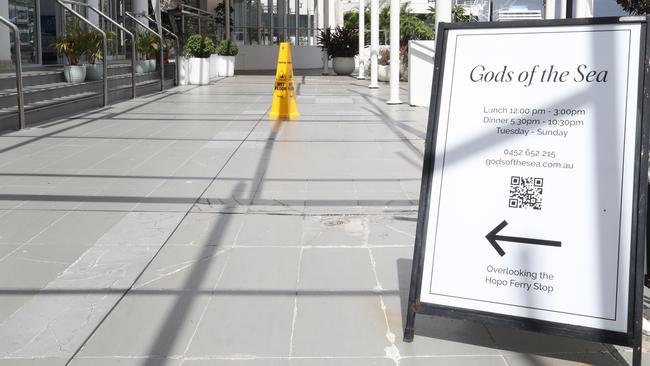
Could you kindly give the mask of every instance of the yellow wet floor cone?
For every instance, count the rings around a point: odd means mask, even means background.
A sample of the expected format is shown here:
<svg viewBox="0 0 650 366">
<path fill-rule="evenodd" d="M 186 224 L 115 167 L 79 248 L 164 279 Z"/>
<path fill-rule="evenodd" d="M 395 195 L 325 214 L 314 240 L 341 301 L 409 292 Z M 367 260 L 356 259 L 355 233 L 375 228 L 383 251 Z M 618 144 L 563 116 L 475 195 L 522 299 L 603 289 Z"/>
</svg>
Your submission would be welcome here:
<svg viewBox="0 0 650 366">
<path fill-rule="evenodd" d="M 300 116 L 297 110 L 294 79 L 291 54 L 291 46 L 289 42 L 282 42 L 280 45 L 278 59 L 272 108 L 268 117 L 275 119 L 288 118 L 286 119 L 296 118 Z"/>
</svg>

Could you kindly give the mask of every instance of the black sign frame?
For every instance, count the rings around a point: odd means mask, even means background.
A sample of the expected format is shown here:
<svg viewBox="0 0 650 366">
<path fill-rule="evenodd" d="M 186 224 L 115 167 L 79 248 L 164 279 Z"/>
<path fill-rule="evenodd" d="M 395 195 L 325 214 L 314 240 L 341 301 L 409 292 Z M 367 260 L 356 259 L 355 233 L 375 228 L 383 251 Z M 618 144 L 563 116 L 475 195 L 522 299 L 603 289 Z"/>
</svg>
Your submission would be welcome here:
<svg viewBox="0 0 650 366">
<path fill-rule="evenodd" d="M 436 51 L 422 175 L 418 217 L 406 321 L 404 332 L 404 342 L 411 342 L 415 334 L 415 314 L 445 317 L 511 327 L 516 329 L 577 338 L 593 341 L 631 347 L 633 351 L 633 366 L 641 364 L 645 240 L 648 197 L 648 167 L 650 103 L 650 17 L 639 16 L 637 17 L 618 17 L 506 22 L 440 23 L 437 33 Z M 442 83 L 448 34 L 448 30 L 461 29 L 481 29 L 594 25 L 602 24 L 640 24 L 639 85 L 638 89 L 634 171 L 633 204 L 631 236 L 628 312 L 628 321 L 627 332 L 619 332 L 475 310 L 421 302 L 420 297 L 422 281 L 431 189 L 434 167 Z"/>
</svg>

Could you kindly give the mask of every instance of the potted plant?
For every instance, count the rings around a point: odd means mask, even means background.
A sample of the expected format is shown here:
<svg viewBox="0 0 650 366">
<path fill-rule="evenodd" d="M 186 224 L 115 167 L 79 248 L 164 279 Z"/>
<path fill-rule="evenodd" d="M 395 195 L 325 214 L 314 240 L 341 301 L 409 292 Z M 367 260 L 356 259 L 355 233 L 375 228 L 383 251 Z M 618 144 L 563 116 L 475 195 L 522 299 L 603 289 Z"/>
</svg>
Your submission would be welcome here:
<svg viewBox="0 0 650 366">
<path fill-rule="evenodd" d="M 83 32 L 80 26 L 79 20 L 75 18 L 71 18 L 65 25 L 65 33 L 63 36 L 57 37 L 53 45 L 56 50 L 64 55 L 68 64 L 64 66 L 64 75 L 67 82 L 74 83 L 79 83 L 84 81 L 86 76 L 86 70 L 85 66 L 79 64 L 81 57 L 85 54 L 87 50 Z"/>
<path fill-rule="evenodd" d="M 349 75 L 354 71 L 355 65 L 354 58 L 358 51 L 358 33 L 354 30 L 349 28 L 337 26 L 333 31 L 329 28 L 321 31 L 318 40 L 319 46 L 325 50 L 329 57 L 333 59 L 333 67 L 335 72 L 339 75 Z"/>
<path fill-rule="evenodd" d="M 186 42 L 184 52 L 185 56 L 189 58 L 188 76 L 189 84 L 196 85 L 205 85 L 209 84 L 210 78 L 209 71 L 209 57 L 214 51 L 214 45 L 212 41 L 209 37 L 196 34 L 189 37 Z"/>
<path fill-rule="evenodd" d="M 138 61 L 136 61 L 136 73 L 145 73 L 155 71 L 155 58 L 153 63 L 147 58 L 155 51 L 159 49 L 158 38 L 155 34 L 142 31 L 137 28 L 134 31 L 136 35 L 136 49 L 138 56 Z M 153 70 L 150 68 L 153 65 Z"/>
<path fill-rule="evenodd" d="M 229 40 L 225 40 L 220 43 L 218 50 L 218 56 L 217 68 L 218 76 L 230 77 L 234 76 L 235 61 L 235 57 L 238 53 L 238 48 L 237 44 Z"/>
<path fill-rule="evenodd" d="M 149 63 L 148 68 L 149 72 L 155 72 L 160 48 L 160 40 L 158 36 L 152 33 L 147 32 L 148 56 L 149 56 L 148 63 Z"/>
<path fill-rule="evenodd" d="M 382 48 L 379 52 L 378 57 L 378 66 L 377 75 L 378 81 L 386 82 L 390 80 L 390 50 L 386 48 Z"/>
<path fill-rule="evenodd" d="M 85 64 L 86 72 L 86 80 L 91 81 L 101 80 L 103 76 L 103 66 L 101 62 L 104 58 L 103 51 L 103 36 L 97 31 L 93 30 L 88 32 L 84 35 L 84 41 L 86 45 L 86 60 L 89 62 Z M 114 33 L 109 30 L 105 30 L 108 44 L 106 48 L 111 49 L 111 43 L 116 37 L 115 33 Z"/>
</svg>

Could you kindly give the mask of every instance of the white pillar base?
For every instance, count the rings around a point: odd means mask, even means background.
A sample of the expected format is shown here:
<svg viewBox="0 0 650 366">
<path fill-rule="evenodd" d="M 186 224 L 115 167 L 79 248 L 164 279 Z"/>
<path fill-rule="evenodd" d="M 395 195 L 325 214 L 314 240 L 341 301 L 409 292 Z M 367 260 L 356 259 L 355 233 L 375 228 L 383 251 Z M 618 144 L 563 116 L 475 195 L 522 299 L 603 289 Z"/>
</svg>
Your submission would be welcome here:
<svg viewBox="0 0 650 366">
<path fill-rule="evenodd" d="M 397 99 L 396 100 L 390 99 L 392 100 L 388 100 L 386 103 L 390 105 L 402 104 L 403 102 L 401 100 Z"/>
<path fill-rule="evenodd" d="M 378 89 L 379 87 L 379 85 L 372 85 L 372 84 L 367 87 L 370 89 Z"/>
</svg>

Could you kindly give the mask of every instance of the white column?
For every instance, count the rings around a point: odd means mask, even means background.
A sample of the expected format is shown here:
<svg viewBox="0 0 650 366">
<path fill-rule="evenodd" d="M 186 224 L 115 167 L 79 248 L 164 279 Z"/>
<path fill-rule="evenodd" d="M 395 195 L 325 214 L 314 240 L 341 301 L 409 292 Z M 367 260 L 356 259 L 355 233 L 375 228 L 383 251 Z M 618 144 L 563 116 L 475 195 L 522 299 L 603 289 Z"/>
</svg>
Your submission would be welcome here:
<svg viewBox="0 0 650 366">
<path fill-rule="evenodd" d="M 560 0 L 560 19 L 564 19 L 566 18 L 567 0 Z"/>
<path fill-rule="evenodd" d="M 224 10 L 225 16 L 225 28 L 226 40 L 230 40 L 231 39 L 230 26 L 230 9 L 231 5 L 229 0 L 224 0 L 225 2 L 225 6 Z"/>
<path fill-rule="evenodd" d="M 6 27 L 3 24 L 0 28 L 0 69 L 9 69 L 12 67 L 11 58 L 11 45 L 10 40 L 13 35 L 11 31 Z M 9 20 L 8 9 L 8 1 L 0 1 L 0 16 L 8 20 Z"/>
<path fill-rule="evenodd" d="M 544 19 L 555 19 L 555 0 L 545 0 L 545 14 Z"/>
<path fill-rule="evenodd" d="M 140 14 L 148 14 L 148 0 L 133 0 L 132 3 L 132 12 L 135 17 L 139 20 L 145 24 L 148 24 L 148 20 L 145 16 L 140 16 Z"/>
<path fill-rule="evenodd" d="M 93 23 L 94 24 L 99 26 L 100 24 L 100 19 L 98 14 L 94 11 L 90 9 L 88 9 L 86 15 L 87 13 L 87 19 Z M 99 9 L 99 0 L 86 0 L 86 3 L 91 6 L 97 9 Z"/>
<path fill-rule="evenodd" d="M 390 99 L 386 102 L 389 104 L 400 104 L 402 103 L 399 98 L 399 71 L 400 63 L 399 50 L 400 28 L 400 0 L 391 0 L 390 5 Z"/>
<path fill-rule="evenodd" d="M 590 18 L 594 16 L 594 11 L 593 13 L 594 5 L 593 0 L 575 0 L 574 4 L 575 6 L 575 18 Z"/>
<path fill-rule="evenodd" d="M 325 29 L 330 26 L 330 0 L 322 0 L 323 8 L 323 28 Z M 322 54 L 323 62 L 323 75 L 329 75 L 329 59 L 326 51 L 324 49 Z"/>
<path fill-rule="evenodd" d="M 358 32 L 359 40 L 358 39 L 359 56 L 358 79 L 364 79 L 365 69 L 364 65 L 365 61 L 364 55 L 365 41 L 365 4 L 364 0 L 359 0 L 359 11 L 358 24 L 359 28 Z"/>
<path fill-rule="evenodd" d="M 441 22 L 450 23 L 452 20 L 452 0 L 436 0 L 435 7 L 436 20 L 435 27 L 435 31 L 438 31 L 440 21 Z M 437 33 L 436 34 L 437 39 Z"/>
<path fill-rule="evenodd" d="M 371 11 L 370 28 L 371 34 L 370 63 L 371 61 L 370 70 L 371 81 L 369 87 L 370 88 L 378 88 L 377 77 L 378 66 L 377 61 L 378 61 L 379 39 L 379 7 L 378 0 L 371 0 Z"/>
</svg>

